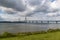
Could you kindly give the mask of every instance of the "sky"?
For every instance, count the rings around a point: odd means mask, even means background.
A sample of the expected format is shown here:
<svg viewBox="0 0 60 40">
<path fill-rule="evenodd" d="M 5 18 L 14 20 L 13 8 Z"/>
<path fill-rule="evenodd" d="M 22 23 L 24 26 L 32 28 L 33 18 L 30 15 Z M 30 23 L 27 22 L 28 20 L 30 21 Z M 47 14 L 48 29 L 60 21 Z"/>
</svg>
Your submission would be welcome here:
<svg viewBox="0 0 60 40">
<path fill-rule="evenodd" d="M 0 0 L 0 21 L 20 21 L 25 20 L 25 17 L 27 17 L 27 20 L 60 20 L 60 0 Z"/>
</svg>

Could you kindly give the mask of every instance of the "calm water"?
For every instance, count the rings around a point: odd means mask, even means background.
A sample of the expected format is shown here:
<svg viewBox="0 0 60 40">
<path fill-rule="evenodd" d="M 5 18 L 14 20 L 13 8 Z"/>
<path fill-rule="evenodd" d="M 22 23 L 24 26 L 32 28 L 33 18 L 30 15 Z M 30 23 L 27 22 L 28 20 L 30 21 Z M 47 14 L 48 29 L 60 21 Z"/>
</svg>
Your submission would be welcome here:
<svg viewBox="0 0 60 40">
<path fill-rule="evenodd" d="M 16 23 L 0 23 L 0 33 L 5 32 L 14 32 L 12 33 L 21 32 L 30 32 L 37 31 L 46 30 L 50 28 L 60 28 L 60 24 L 28 24 Z"/>
</svg>

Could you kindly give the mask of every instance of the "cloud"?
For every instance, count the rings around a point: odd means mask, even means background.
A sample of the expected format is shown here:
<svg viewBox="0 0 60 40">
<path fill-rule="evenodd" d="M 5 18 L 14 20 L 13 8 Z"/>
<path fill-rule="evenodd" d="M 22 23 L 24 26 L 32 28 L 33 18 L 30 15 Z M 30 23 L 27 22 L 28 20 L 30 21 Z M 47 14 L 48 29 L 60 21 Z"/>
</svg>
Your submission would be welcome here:
<svg viewBox="0 0 60 40">
<path fill-rule="evenodd" d="M 0 0 L 0 5 L 6 7 L 14 9 L 18 11 L 24 11 L 26 7 L 25 6 L 25 5 L 22 0 Z"/>
<path fill-rule="evenodd" d="M 17 21 L 15 20 L 19 21 L 20 19 L 24 20 L 24 17 L 27 16 L 29 20 L 30 19 L 34 19 L 35 21 L 35 17 L 38 21 L 38 19 L 43 20 L 47 20 L 45 19 L 52 20 L 53 17 L 54 20 L 60 18 L 60 1 L 58 0 L 0 0 L 0 19 L 3 19 L 9 21 L 7 20 L 12 21 Z"/>
<path fill-rule="evenodd" d="M 43 0 L 27 0 L 27 3 L 31 6 L 41 5 Z"/>
</svg>

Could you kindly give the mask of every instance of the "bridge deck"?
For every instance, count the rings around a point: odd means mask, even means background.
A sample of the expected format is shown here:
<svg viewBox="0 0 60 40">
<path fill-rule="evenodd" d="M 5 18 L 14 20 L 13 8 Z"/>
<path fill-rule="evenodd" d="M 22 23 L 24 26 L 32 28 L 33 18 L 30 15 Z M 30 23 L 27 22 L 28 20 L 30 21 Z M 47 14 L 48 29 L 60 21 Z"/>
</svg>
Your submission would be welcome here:
<svg viewBox="0 0 60 40">
<path fill-rule="evenodd" d="M 28 23 L 60 23 L 60 21 L 36 21 L 32 20 L 34 21 L 25 21 Z"/>
</svg>

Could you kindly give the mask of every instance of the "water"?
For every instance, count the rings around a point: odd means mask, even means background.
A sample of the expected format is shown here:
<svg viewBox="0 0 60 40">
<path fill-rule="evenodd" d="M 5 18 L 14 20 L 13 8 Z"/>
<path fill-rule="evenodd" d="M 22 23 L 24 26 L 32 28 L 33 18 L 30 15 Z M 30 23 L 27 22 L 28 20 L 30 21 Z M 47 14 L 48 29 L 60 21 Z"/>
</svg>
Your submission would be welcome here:
<svg viewBox="0 0 60 40">
<path fill-rule="evenodd" d="M 14 33 L 21 32 L 32 32 L 44 30 L 48 30 L 50 27 L 50 29 L 53 28 L 60 28 L 60 24 L 30 24 L 18 23 L 0 23 L 0 33 L 5 32 L 10 32 Z"/>
</svg>

